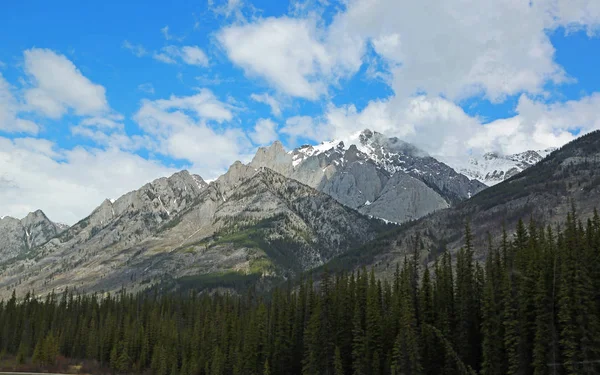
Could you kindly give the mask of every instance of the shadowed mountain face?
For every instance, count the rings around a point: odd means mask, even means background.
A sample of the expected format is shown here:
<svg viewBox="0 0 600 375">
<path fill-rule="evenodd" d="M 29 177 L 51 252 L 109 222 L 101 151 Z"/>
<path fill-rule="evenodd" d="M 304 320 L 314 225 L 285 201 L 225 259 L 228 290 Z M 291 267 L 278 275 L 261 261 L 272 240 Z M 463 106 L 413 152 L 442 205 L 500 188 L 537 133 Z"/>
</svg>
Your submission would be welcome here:
<svg viewBox="0 0 600 375">
<path fill-rule="evenodd" d="M 365 130 L 345 143 L 336 141 L 314 146 L 304 146 L 287 153 L 279 142 L 259 150 L 250 165 L 256 167 L 266 167 L 304 183 L 331 196 L 340 202 L 365 214 L 398 223 L 416 219 L 437 210 L 446 208 L 472 196 L 486 187 L 481 182 L 467 178 L 445 164 L 438 161 L 412 145 L 395 138 L 388 138 L 379 133 Z"/>
<path fill-rule="evenodd" d="M 196 278 L 219 277 L 259 278 L 265 276 L 284 278 L 320 265 L 354 246 L 374 239 L 377 233 L 386 227 L 381 221 L 370 219 L 307 186 L 267 169 L 257 170 L 237 162 L 220 178 L 208 185 L 186 172 L 181 172 L 168 178 L 157 180 L 112 202 L 106 200 L 89 216 L 50 241 L 28 253 L 28 258 L 7 264 L 0 278 L 3 293 L 15 287 L 20 291 L 33 290 L 40 293 L 70 287 L 85 291 L 117 290 L 124 286 L 133 292 L 153 285 L 168 283 L 175 284 Z"/>
<path fill-rule="evenodd" d="M 532 220 L 545 225 L 558 225 L 575 206 L 578 217 L 585 220 L 593 214 L 594 209 L 600 205 L 600 132 L 597 131 L 584 136 L 555 151 L 542 161 L 511 178 L 487 189 L 454 207 L 434 213 L 415 222 L 406 224 L 393 232 L 359 249 L 353 250 L 332 261 L 331 268 L 352 268 L 364 265 L 373 265 L 379 274 L 390 276 L 397 262 L 401 262 L 405 255 L 413 251 L 415 246 L 423 247 L 422 255 L 423 261 L 432 260 L 445 248 L 454 252 L 464 244 L 465 223 L 469 222 L 478 249 L 486 249 L 488 233 L 496 243 L 502 237 L 502 227 L 506 228 L 510 237 L 519 219 Z M 486 255 L 480 252 L 477 257 L 482 260 Z"/>
<path fill-rule="evenodd" d="M 25 218 L 19 220 L 11 217 L 5 217 L 0 220 L 0 263 L 9 260 L 25 253 L 29 250 L 44 243 L 64 230 L 67 226 L 55 223 L 48 219 L 41 209 L 28 214 Z"/>
</svg>

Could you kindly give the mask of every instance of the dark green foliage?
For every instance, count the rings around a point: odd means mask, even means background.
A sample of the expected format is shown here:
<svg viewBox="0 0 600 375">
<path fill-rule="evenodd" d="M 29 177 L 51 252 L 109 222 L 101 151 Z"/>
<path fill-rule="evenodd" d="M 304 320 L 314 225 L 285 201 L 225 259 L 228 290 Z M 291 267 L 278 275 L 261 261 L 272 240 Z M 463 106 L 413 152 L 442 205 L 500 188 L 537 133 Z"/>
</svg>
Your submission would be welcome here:
<svg viewBox="0 0 600 375">
<path fill-rule="evenodd" d="M 442 249 L 432 268 L 418 261 L 422 246 L 418 238 L 413 239 L 414 251 L 396 270 L 393 280 L 377 280 L 373 270 L 332 274 L 324 268 L 316 286 L 311 279 L 276 289 L 262 297 L 253 287 L 255 280 L 239 279 L 237 275 L 209 275 L 178 283 L 203 286 L 248 283 L 245 294 L 236 296 L 214 294 L 167 295 L 156 293 L 78 296 L 65 292 L 59 296 L 51 294 L 41 301 L 28 294 L 20 301 L 15 295 L 0 304 L 0 352 L 16 356 L 16 363 L 30 363 L 50 369 L 60 356 L 93 360 L 117 373 L 229 375 L 261 374 L 354 375 L 422 374 L 427 375 L 481 374 L 490 375 L 519 374 L 600 374 L 600 219 L 597 214 L 583 226 L 572 211 L 562 232 L 539 228 L 532 220 L 529 225 L 519 222 L 513 240 L 505 235 L 498 247 L 490 242 L 487 251 L 475 251 L 467 225 L 465 247 L 457 253 L 454 262 L 450 254 Z M 475 253 L 486 254 L 484 265 L 475 260 Z"/>
</svg>

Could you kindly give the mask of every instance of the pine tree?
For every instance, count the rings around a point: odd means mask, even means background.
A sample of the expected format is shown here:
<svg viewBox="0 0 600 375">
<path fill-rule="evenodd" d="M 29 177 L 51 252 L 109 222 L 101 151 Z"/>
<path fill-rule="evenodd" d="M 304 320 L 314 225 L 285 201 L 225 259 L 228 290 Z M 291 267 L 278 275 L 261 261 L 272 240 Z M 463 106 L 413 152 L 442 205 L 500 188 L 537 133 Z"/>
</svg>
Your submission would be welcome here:
<svg viewBox="0 0 600 375">
<path fill-rule="evenodd" d="M 344 368 L 342 360 L 340 348 L 336 345 L 335 351 L 334 368 L 335 370 L 334 375 L 344 375 Z"/>
</svg>

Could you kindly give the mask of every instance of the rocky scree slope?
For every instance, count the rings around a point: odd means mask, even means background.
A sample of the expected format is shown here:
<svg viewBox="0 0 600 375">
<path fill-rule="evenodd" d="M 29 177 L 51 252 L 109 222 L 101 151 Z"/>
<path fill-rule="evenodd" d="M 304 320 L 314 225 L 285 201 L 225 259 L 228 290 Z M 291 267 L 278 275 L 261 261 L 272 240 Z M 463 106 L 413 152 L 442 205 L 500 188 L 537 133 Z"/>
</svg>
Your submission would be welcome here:
<svg viewBox="0 0 600 375">
<path fill-rule="evenodd" d="M 208 185 L 185 171 L 153 182 L 112 202 L 106 200 L 89 216 L 47 243 L 29 252 L 27 259 L 5 264 L 0 277 L 0 293 L 5 294 L 15 288 L 19 291 L 35 290 L 38 294 L 70 287 L 86 292 L 115 290 L 125 287 L 132 292 L 169 281 L 174 288 L 180 284 L 235 277 L 265 277 L 284 278 L 322 264 L 353 247 L 371 240 L 381 231 L 390 228 L 381 221 L 370 219 L 336 201 L 327 195 L 266 168 L 257 169 L 235 162 L 227 173 Z"/>
<path fill-rule="evenodd" d="M 460 203 L 454 207 L 431 214 L 415 222 L 408 223 L 367 245 L 349 252 L 333 260 L 329 265 L 330 269 L 351 269 L 362 266 L 373 266 L 380 275 L 391 276 L 397 262 L 400 262 L 418 246 L 424 263 L 431 262 L 445 249 L 454 252 L 464 245 L 464 235 L 465 223 L 469 221 L 477 249 L 486 249 L 488 233 L 497 245 L 505 227 L 510 237 L 519 219 L 526 221 L 533 220 L 541 224 L 554 226 L 562 223 L 568 213 L 575 207 L 579 218 L 585 220 L 593 215 L 593 210 L 600 207 L 600 130 L 583 136 L 560 148 L 535 165 L 508 179 L 479 193 L 470 199 Z M 476 258 L 485 259 L 485 253 L 477 253 Z"/>
<path fill-rule="evenodd" d="M 487 187 L 483 183 L 470 179 L 428 155 L 414 146 L 395 138 L 388 138 L 381 134 L 367 129 L 355 135 L 345 142 L 337 141 L 324 143 L 317 146 L 305 146 L 286 152 L 278 140 L 269 147 L 259 149 L 249 166 L 256 167 L 266 167 L 310 186 L 331 196 L 339 202 L 364 214 L 399 223 L 419 218 L 437 210 L 446 208 L 472 196 Z"/>
</svg>

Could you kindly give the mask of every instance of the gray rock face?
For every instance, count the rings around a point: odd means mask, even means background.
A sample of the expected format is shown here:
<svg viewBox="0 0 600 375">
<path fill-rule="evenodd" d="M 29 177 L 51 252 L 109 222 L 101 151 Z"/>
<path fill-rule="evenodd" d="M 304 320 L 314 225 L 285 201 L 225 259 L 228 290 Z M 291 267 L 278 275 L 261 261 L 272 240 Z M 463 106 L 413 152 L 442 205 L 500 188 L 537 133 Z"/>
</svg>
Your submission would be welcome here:
<svg viewBox="0 0 600 375">
<path fill-rule="evenodd" d="M 139 242 L 155 232 L 160 227 L 168 224 L 180 213 L 193 205 L 201 192 L 206 188 L 207 184 L 198 176 L 192 175 L 187 171 L 181 171 L 167 178 L 161 178 L 145 185 L 140 189 L 128 193 L 113 202 L 107 199 L 88 216 L 55 238 L 37 252 L 42 255 L 53 252 L 57 249 L 70 249 L 86 246 L 93 252 L 104 248 L 123 249 L 133 245 Z"/>
<path fill-rule="evenodd" d="M 117 290 L 124 286 L 131 291 L 140 290 L 157 283 L 200 275 L 217 275 L 234 272 L 240 275 L 272 275 L 285 278 L 319 265 L 355 246 L 371 240 L 385 226 L 383 222 L 371 219 L 339 203 L 331 197 L 297 181 L 265 168 L 253 168 L 236 161 L 228 172 L 207 186 L 197 184 L 194 177 L 185 172 L 153 182 L 112 202 L 106 200 L 90 215 L 59 236 L 32 251 L 27 259 L 10 263 L 0 275 L 0 294 L 15 288 L 19 291 L 35 290 L 38 294 L 71 286 L 85 292 Z"/>
<path fill-rule="evenodd" d="M 60 233 L 65 229 L 63 225 L 57 224 L 49 220 L 41 210 L 29 213 L 26 217 L 20 220 L 10 217 L 6 217 L 0 220 L 0 262 L 5 262 L 26 252 L 29 250 L 46 242 Z"/>
<path fill-rule="evenodd" d="M 397 172 L 392 176 L 379 196 L 373 203 L 363 205 L 359 211 L 372 216 L 378 215 L 396 218 L 397 222 L 403 222 L 418 219 L 432 212 L 440 209 L 449 207 L 449 203 L 433 190 L 427 187 L 425 183 L 403 172 Z"/>
<path fill-rule="evenodd" d="M 425 152 L 410 144 L 395 138 L 388 138 L 381 134 L 367 129 L 359 134 L 347 144 L 343 142 L 332 142 L 314 146 L 304 146 L 287 153 L 278 142 L 269 147 L 260 149 L 250 165 L 256 168 L 261 167 L 270 168 L 328 194 L 343 204 L 366 214 L 398 223 L 418 218 L 466 199 L 484 189 L 486 185 L 458 173 L 450 167 L 429 156 Z"/>
</svg>

